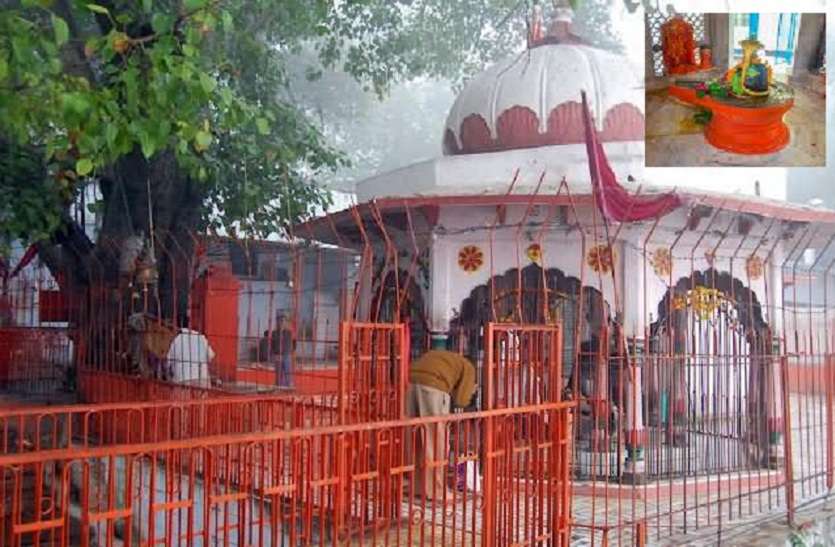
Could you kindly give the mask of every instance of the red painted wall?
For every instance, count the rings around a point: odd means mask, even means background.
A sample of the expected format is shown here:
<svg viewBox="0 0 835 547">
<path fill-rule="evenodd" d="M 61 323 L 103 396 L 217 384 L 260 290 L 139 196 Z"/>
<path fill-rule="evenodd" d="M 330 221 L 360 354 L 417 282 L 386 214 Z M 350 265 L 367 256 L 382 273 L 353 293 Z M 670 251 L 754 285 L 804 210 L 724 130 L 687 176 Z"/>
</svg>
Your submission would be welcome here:
<svg viewBox="0 0 835 547">
<path fill-rule="evenodd" d="M 193 284 L 192 293 L 192 327 L 206 335 L 215 354 L 215 358 L 212 369 L 214 375 L 225 381 L 235 381 L 238 359 L 238 301 L 240 284 L 236 277 L 226 268 L 212 266 L 208 272 Z"/>
</svg>

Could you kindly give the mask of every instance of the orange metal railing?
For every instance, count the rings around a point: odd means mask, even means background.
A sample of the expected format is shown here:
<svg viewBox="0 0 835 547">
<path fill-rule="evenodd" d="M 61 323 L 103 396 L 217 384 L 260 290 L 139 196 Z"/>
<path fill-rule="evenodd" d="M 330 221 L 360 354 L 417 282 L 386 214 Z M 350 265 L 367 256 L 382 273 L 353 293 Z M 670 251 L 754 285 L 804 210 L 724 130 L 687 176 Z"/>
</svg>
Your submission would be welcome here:
<svg viewBox="0 0 835 547">
<path fill-rule="evenodd" d="M 541 405 L 440 417 L 234 435 L 222 435 L 153 443 L 43 450 L 0 456 L 0 545 L 111 545 L 118 540 L 125 545 L 420 545 L 568 545 L 570 528 L 569 469 L 569 419 L 572 403 L 550 403 Z M 429 469 L 444 473 L 468 463 L 475 471 L 457 486 L 430 499 L 415 497 L 415 474 Z M 431 426 L 446 429 L 451 448 L 442 459 L 427 462 L 423 470 L 415 468 L 411 449 Z"/>
<path fill-rule="evenodd" d="M 219 398 L 178 401 L 133 402 L 20 408 L 0 411 L 0 453 L 6 454 L 82 447 L 148 443 L 197 438 L 207 436 L 264 432 L 297 428 L 336 425 L 338 416 L 335 397 L 298 397 L 274 396 L 228 396 Z"/>
</svg>

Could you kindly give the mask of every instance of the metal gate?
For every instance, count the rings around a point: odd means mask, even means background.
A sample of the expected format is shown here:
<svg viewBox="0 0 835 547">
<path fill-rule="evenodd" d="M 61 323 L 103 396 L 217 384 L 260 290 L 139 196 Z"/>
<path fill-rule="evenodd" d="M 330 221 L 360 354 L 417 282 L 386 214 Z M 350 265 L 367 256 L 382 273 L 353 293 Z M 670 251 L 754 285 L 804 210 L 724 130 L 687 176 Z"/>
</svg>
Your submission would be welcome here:
<svg viewBox="0 0 835 547">
<path fill-rule="evenodd" d="M 571 415 L 568 411 L 555 420 L 542 410 L 545 406 L 559 401 L 561 397 L 562 328 L 558 325 L 527 325 L 488 323 L 486 331 L 482 402 L 484 410 L 503 410 L 508 412 L 485 420 L 484 510 L 483 515 L 484 529 L 489 531 L 496 545 L 544 544 L 553 545 L 569 545 L 571 504 L 569 482 L 569 462 L 571 431 Z"/>
<path fill-rule="evenodd" d="M 401 323 L 376 323 L 342 322 L 340 332 L 339 369 L 339 415 L 342 424 L 401 418 L 405 416 L 405 392 L 408 376 L 405 337 L 405 325 Z"/>
</svg>

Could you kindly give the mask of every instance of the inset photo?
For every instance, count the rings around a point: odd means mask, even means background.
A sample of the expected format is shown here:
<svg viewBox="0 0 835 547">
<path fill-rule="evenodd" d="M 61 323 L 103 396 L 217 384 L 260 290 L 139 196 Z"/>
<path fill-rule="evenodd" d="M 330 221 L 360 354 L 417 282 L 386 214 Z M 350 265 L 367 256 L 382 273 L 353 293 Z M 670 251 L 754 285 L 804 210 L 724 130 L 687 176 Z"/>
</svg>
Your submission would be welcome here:
<svg viewBox="0 0 835 547">
<path fill-rule="evenodd" d="M 646 166 L 658 167 L 704 166 L 821 167 L 826 166 L 826 66 L 825 35 L 826 17 L 823 13 L 678 13 L 670 8 L 667 12 L 649 12 L 646 19 Z"/>
</svg>

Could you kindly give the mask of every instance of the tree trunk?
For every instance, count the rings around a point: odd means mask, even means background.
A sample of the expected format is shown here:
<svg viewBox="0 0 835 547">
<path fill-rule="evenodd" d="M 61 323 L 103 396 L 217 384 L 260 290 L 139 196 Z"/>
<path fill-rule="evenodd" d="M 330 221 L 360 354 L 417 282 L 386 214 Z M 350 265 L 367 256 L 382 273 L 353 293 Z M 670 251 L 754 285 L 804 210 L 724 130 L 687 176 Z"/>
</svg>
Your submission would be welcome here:
<svg viewBox="0 0 835 547">
<path fill-rule="evenodd" d="M 201 225 L 205 191 L 177 165 L 173 152 L 165 151 L 148 161 L 138 152 L 125 156 L 102 175 L 100 184 L 104 205 L 100 229 L 91 243 L 81 228 L 67 216 L 65 224 L 49 241 L 38 244 L 39 255 L 48 266 L 74 307 L 72 329 L 76 346 L 76 361 L 97 369 L 127 372 L 127 319 L 132 313 L 146 312 L 176 327 L 187 324 L 189 295 L 194 257 L 195 236 Z M 140 275 L 143 264 L 149 264 L 157 274 L 153 282 L 144 282 Z M 144 252 L 137 261 L 131 246 L 138 242 L 144 243 Z"/>
</svg>

